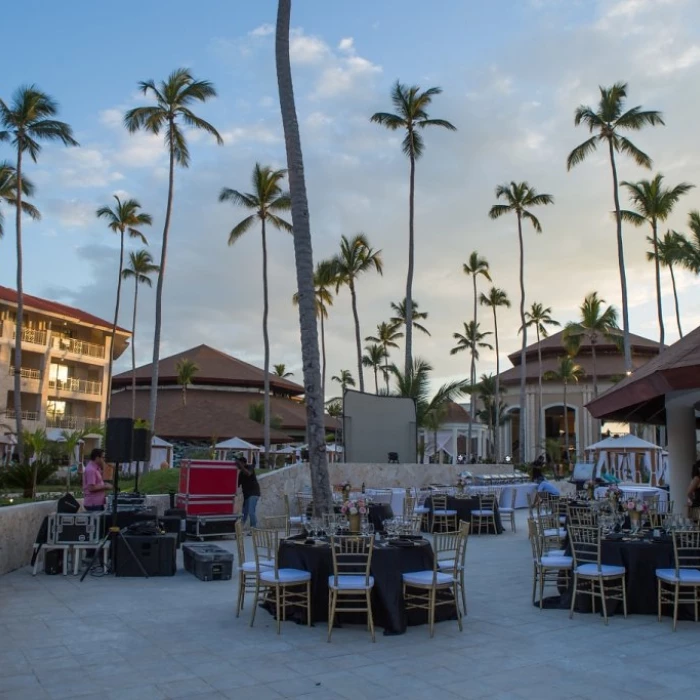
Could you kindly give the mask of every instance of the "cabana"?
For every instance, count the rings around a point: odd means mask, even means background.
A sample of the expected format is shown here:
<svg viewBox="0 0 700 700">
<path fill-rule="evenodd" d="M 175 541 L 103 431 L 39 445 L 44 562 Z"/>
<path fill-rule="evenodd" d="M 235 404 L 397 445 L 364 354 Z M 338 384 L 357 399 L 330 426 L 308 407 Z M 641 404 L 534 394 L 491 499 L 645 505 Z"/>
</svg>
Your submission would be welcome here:
<svg viewBox="0 0 700 700">
<path fill-rule="evenodd" d="M 623 482 L 644 483 L 653 486 L 661 486 L 666 485 L 665 465 L 662 456 L 662 448 L 630 434 L 619 437 L 609 437 L 585 448 L 587 461 L 595 464 L 595 475 L 599 477 L 604 470 Z"/>
<path fill-rule="evenodd" d="M 226 460 L 229 452 L 243 452 L 246 459 L 249 463 L 253 463 L 253 453 L 260 452 L 262 448 L 237 437 L 234 437 L 215 445 L 215 459 L 221 461 Z"/>
</svg>

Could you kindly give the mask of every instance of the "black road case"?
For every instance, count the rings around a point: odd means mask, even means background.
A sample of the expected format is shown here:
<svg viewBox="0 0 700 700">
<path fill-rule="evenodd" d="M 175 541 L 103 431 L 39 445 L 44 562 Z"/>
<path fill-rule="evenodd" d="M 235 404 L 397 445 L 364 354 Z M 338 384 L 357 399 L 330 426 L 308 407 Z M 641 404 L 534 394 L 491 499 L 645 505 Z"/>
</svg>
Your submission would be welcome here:
<svg viewBox="0 0 700 700">
<path fill-rule="evenodd" d="M 199 579 L 204 581 L 215 580 L 230 580 L 232 576 L 233 563 L 234 557 L 232 553 L 216 545 L 201 543 L 185 543 L 182 548 L 183 552 L 184 567 L 189 572 L 193 574 Z"/>
<path fill-rule="evenodd" d="M 235 524 L 240 516 L 236 515 L 196 515 L 192 516 L 187 516 L 186 525 L 186 534 L 188 538 L 203 540 L 210 537 L 221 537 L 235 534 Z"/>
</svg>

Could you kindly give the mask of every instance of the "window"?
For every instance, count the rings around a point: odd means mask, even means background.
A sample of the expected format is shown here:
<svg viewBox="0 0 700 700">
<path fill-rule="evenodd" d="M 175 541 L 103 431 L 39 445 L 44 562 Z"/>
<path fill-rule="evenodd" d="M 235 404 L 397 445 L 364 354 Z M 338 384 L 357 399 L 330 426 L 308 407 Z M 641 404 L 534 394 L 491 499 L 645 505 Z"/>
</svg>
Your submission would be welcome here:
<svg viewBox="0 0 700 700">
<path fill-rule="evenodd" d="M 65 365 L 52 363 L 50 366 L 50 371 L 49 375 L 50 381 L 54 382 L 58 381 L 62 383 L 66 382 L 68 378 L 68 367 Z"/>
<path fill-rule="evenodd" d="M 66 402 L 64 401 L 49 400 L 47 403 L 47 414 L 53 417 L 62 417 L 66 415 Z"/>
</svg>

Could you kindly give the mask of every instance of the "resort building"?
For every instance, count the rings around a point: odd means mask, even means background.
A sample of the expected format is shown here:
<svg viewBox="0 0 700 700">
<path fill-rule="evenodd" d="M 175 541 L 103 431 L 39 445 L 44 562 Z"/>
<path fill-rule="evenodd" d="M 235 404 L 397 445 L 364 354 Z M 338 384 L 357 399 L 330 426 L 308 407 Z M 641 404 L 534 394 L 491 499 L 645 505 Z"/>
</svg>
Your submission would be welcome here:
<svg viewBox="0 0 700 700">
<path fill-rule="evenodd" d="M 5 425 L 16 433 L 14 397 L 14 377 L 16 370 L 21 376 L 22 428 L 29 431 L 44 427 L 50 440 L 59 438 L 62 430 L 83 430 L 103 423 L 105 419 L 108 388 L 108 368 L 112 326 L 110 322 L 78 309 L 27 294 L 23 294 L 24 310 L 21 337 L 21 367 L 15 366 L 17 291 L 0 285 L 0 405 Z M 114 358 L 119 357 L 127 347 L 131 332 L 117 327 L 115 338 Z"/>
<path fill-rule="evenodd" d="M 201 345 L 160 360 L 158 402 L 154 434 L 176 445 L 176 455 L 186 446 L 207 446 L 234 437 L 259 445 L 263 443 L 262 409 L 264 374 L 263 370 L 206 345 Z M 271 443 L 276 444 L 306 441 L 306 416 L 305 407 L 301 400 L 304 390 L 300 385 L 278 376 L 270 374 L 271 410 Z M 112 416 L 132 417 L 132 371 L 126 371 L 113 377 L 111 411 Z M 151 383 L 152 363 L 136 368 L 136 418 L 147 419 Z M 194 362 L 198 368 L 192 384 L 185 389 L 178 383 L 178 362 L 185 359 Z M 339 425 L 332 417 L 326 416 L 326 430 L 333 434 Z"/>
<path fill-rule="evenodd" d="M 501 373 L 500 381 L 506 392 L 502 398 L 508 406 L 507 419 L 500 432 L 501 456 L 510 456 L 517 461 L 530 462 L 545 451 L 545 445 L 538 444 L 537 416 L 539 412 L 544 423 L 545 439 L 559 441 L 563 455 L 566 451 L 565 439 L 566 429 L 564 421 L 564 386 L 562 381 L 543 379 L 543 396 L 540 408 L 538 386 L 540 372 L 537 352 L 541 353 L 543 378 L 549 372 L 556 372 L 561 358 L 567 354 L 562 342 L 563 330 L 527 347 L 526 354 L 526 414 L 528 421 L 526 428 L 528 442 L 521 456 L 519 442 L 519 416 L 521 365 L 520 349 L 508 356 L 513 367 Z M 627 432 L 628 428 L 619 424 L 604 424 L 592 417 L 585 405 L 594 398 L 593 357 L 590 340 L 586 338 L 574 360 L 584 370 L 584 376 L 577 382 L 569 382 L 567 388 L 567 413 L 569 440 L 568 451 L 572 462 L 590 444 L 597 442 L 606 430 Z M 595 363 L 599 396 L 625 377 L 624 356 L 621 347 L 603 338 L 598 338 L 595 344 Z M 658 342 L 630 333 L 633 368 L 636 369 L 658 355 Z M 654 441 L 653 430 L 646 438 Z"/>
</svg>

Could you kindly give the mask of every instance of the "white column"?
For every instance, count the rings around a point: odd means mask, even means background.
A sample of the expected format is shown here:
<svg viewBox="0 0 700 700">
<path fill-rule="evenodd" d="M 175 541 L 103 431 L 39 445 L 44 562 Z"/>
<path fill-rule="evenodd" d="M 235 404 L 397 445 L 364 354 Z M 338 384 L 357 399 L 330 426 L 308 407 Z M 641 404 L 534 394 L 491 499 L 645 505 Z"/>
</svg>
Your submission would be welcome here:
<svg viewBox="0 0 700 700">
<path fill-rule="evenodd" d="M 696 425 L 695 412 L 692 405 L 687 405 L 687 400 L 666 398 L 666 426 L 668 438 L 669 465 L 668 478 L 670 489 L 670 498 L 674 503 L 675 512 L 682 514 L 686 513 L 687 490 L 690 480 L 692 466 L 696 459 Z"/>
<path fill-rule="evenodd" d="M 456 427 L 452 427 L 452 464 L 457 464 L 458 439 L 458 431 Z"/>
</svg>

